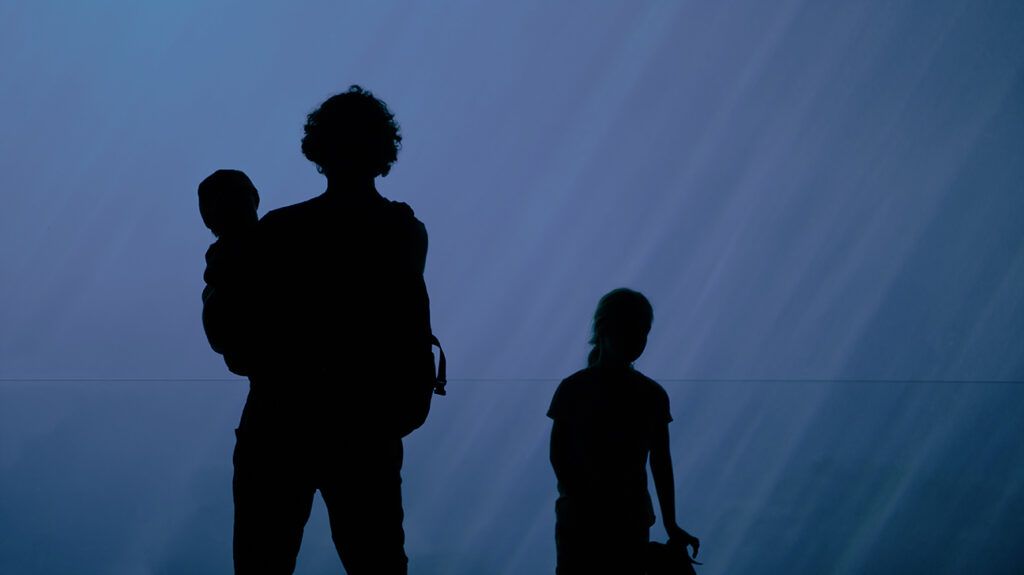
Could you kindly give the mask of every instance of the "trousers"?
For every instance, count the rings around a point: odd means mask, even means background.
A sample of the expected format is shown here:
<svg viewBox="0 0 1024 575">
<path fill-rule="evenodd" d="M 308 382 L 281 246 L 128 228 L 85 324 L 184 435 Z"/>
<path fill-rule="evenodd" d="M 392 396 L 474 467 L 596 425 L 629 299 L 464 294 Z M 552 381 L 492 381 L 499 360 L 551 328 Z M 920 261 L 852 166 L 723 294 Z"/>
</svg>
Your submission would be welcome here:
<svg viewBox="0 0 1024 575">
<path fill-rule="evenodd" d="M 612 518 L 600 518 L 596 517 L 589 521 L 584 522 L 557 520 L 555 530 L 557 558 L 556 575 L 591 575 L 601 573 L 620 575 L 644 575 L 646 554 L 649 537 L 649 528 L 645 526 L 629 526 Z"/>
<path fill-rule="evenodd" d="M 404 551 L 403 509 L 401 487 L 402 443 L 400 438 L 375 439 L 358 433 L 312 431 L 301 425 L 285 425 L 279 420 L 273 427 L 262 423 L 245 425 L 246 413 L 236 435 L 233 484 L 234 522 L 233 556 L 236 575 L 272 575 L 293 573 L 304 530 L 316 491 L 320 491 L 327 508 L 333 541 L 344 568 L 350 574 L 406 575 L 408 561 Z M 271 419 L 248 417 L 257 420 Z"/>
</svg>

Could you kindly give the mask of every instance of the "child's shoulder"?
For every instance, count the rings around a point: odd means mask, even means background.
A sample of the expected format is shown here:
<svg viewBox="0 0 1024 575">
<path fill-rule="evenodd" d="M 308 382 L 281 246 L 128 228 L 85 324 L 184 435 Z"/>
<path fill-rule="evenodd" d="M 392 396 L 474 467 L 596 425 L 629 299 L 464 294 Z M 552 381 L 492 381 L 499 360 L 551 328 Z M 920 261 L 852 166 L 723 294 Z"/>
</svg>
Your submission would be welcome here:
<svg viewBox="0 0 1024 575">
<path fill-rule="evenodd" d="M 670 401 L 668 393 L 663 386 L 651 378 L 636 370 L 632 370 L 633 374 L 634 383 L 633 387 L 641 392 L 643 398 L 643 402 L 659 416 L 668 421 L 672 420 L 669 410 Z"/>
<path fill-rule="evenodd" d="M 630 377 L 634 379 L 638 383 L 643 386 L 664 391 L 664 389 L 658 382 L 635 369 L 630 369 Z"/>
<path fill-rule="evenodd" d="M 575 372 L 562 380 L 562 384 L 570 384 L 595 378 L 595 369 L 592 367 L 586 367 Z"/>
<path fill-rule="evenodd" d="M 649 389 L 664 390 L 661 385 L 634 368 L 618 368 L 612 369 L 590 366 L 579 370 L 562 380 L 562 384 L 572 385 L 594 381 L 609 381 L 613 380 L 623 383 L 633 383 Z"/>
<path fill-rule="evenodd" d="M 576 405 L 588 395 L 588 388 L 593 387 L 588 385 L 593 379 L 593 368 L 584 368 L 563 379 L 555 390 L 547 415 L 553 419 L 557 419 L 568 412 L 575 410 L 572 406 Z"/>
<path fill-rule="evenodd" d="M 576 390 L 588 387 L 587 384 L 594 380 L 594 374 L 592 368 L 584 368 L 570 375 L 562 380 L 557 387 L 555 393 L 555 398 L 562 398 L 566 396 L 572 396 L 576 394 Z"/>
<path fill-rule="evenodd" d="M 634 383 L 649 391 L 658 395 L 667 395 L 667 393 L 661 384 L 636 369 L 632 369 L 630 377 L 633 379 Z"/>
</svg>

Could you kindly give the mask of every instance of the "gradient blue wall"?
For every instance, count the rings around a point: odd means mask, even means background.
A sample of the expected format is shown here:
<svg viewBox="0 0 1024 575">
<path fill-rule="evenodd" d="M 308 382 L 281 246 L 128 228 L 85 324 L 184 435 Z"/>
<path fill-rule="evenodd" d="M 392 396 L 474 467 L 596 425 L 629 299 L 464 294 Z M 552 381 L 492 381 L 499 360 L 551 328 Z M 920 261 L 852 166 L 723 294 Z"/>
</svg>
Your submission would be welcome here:
<svg viewBox="0 0 1024 575">
<path fill-rule="evenodd" d="M 624 284 L 645 291 L 656 306 L 655 328 L 639 369 L 663 381 L 673 400 L 673 438 L 682 523 L 705 540 L 706 573 L 783 570 L 798 572 L 1013 572 L 1024 557 L 1016 546 L 1024 532 L 1024 385 L 997 383 L 1024 379 L 1024 7 L 1017 2 L 740 2 L 280 3 L 274 8 L 239 2 L 0 2 L 0 475 L 0 573 L 220 573 L 230 565 L 230 448 L 246 384 L 229 375 L 207 346 L 199 322 L 202 256 L 210 237 L 198 218 L 194 186 L 216 167 L 243 168 L 259 186 L 265 210 L 317 195 L 325 183 L 298 151 L 303 117 L 327 95 L 359 82 L 387 101 L 403 126 L 405 148 L 381 192 L 412 204 L 431 233 L 427 272 L 435 326 L 451 358 L 452 391 L 406 448 L 407 524 L 413 573 L 532 573 L 552 570 L 554 482 L 546 463 L 546 405 L 556 382 L 584 362 L 589 314 L 601 293 Z M 340 571 L 319 506 L 307 531 L 299 573 Z"/>
</svg>

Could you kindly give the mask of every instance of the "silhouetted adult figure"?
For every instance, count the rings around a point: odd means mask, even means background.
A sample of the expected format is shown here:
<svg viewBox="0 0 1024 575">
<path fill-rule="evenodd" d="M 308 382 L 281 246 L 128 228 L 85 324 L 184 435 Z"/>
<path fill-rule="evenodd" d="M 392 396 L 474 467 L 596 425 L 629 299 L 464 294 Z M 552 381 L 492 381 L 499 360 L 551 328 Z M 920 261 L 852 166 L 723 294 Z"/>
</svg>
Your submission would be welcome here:
<svg viewBox="0 0 1024 575">
<path fill-rule="evenodd" d="M 387 200 L 375 190 L 375 177 L 386 175 L 396 158 L 402 136 L 386 104 L 356 85 L 328 99 L 308 116 L 301 150 L 327 178 L 327 192 L 307 201 L 272 211 L 260 220 L 255 234 L 252 277 L 258 313 L 251 337 L 250 391 L 237 432 L 234 483 L 235 518 L 234 557 L 236 574 L 292 573 L 315 492 L 319 489 L 327 506 L 334 544 L 349 575 L 407 573 L 401 492 L 402 438 L 409 430 L 399 390 L 411 380 L 422 381 L 428 398 L 433 380 L 428 304 L 422 276 L 427 249 L 427 231 L 408 206 Z"/>
<path fill-rule="evenodd" d="M 632 363 L 643 353 L 653 318 L 653 309 L 644 295 L 622 287 L 602 296 L 595 312 L 588 367 L 563 380 L 555 392 L 547 415 L 553 419 L 550 449 L 550 459 L 558 481 L 559 496 L 556 503 L 557 575 L 609 573 L 614 574 L 644 574 L 650 527 L 656 521 L 647 487 L 647 465 L 648 455 L 665 528 L 673 545 L 691 545 L 696 556 L 699 542 L 676 523 L 673 468 L 669 446 L 668 424 L 671 420 L 668 395 L 660 385 L 633 368 Z"/>
</svg>

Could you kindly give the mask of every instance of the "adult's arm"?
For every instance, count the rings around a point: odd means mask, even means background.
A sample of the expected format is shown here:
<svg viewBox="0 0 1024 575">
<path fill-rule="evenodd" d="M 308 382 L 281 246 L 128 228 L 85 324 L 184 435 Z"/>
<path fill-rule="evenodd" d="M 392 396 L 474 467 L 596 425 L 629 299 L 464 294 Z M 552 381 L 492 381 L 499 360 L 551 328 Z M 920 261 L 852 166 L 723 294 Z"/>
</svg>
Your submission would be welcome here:
<svg viewBox="0 0 1024 575">
<path fill-rule="evenodd" d="M 420 274 L 424 273 L 425 269 L 425 265 L 428 249 L 428 235 L 424 224 L 416 219 L 414 233 L 414 260 L 416 267 Z"/>
<path fill-rule="evenodd" d="M 566 432 L 564 423 L 560 423 L 558 419 L 554 419 L 551 433 L 549 453 L 549 459 L 557 479 L 559 483 L 565 485 L 568 468 L 567 453 Z"/>
</svg>

